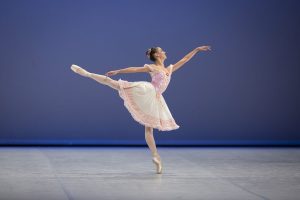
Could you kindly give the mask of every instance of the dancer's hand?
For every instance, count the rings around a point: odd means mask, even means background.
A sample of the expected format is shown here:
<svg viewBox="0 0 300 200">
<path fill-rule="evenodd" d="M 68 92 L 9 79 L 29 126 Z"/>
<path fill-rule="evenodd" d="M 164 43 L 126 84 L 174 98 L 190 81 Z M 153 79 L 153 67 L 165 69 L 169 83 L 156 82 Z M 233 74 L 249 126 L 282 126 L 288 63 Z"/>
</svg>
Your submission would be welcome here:
<svg viewBox="0 0 300 200">
<path fill-rule="evenodd" d="M 110 71 L 105 74 L 107 76 L 112 76 L 118 74 L 118 70 L 112 70 L 114 71 Z"/>
<path fill-rule="evenodd" d="M 211 47 L 209 46 L 202 46 L 195 48 L 199 51 L 204 51 L 211 50 Z"/>
</svg>

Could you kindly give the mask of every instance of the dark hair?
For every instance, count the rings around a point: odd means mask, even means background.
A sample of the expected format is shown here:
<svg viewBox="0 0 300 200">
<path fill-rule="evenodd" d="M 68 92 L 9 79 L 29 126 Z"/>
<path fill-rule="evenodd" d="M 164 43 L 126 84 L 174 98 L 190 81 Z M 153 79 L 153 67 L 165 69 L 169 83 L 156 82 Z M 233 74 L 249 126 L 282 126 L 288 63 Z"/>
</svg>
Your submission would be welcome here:
<svg viewBox="0 0 300 200">
<path fill-rule="evenodd" d="M 146 51 L 146 55 L 150 60 L 154 62 L 156 59 L 154 55 L 157 51 L 158 53 L 158 47 L 153 47 L 151 48 Z"/>
</svg>

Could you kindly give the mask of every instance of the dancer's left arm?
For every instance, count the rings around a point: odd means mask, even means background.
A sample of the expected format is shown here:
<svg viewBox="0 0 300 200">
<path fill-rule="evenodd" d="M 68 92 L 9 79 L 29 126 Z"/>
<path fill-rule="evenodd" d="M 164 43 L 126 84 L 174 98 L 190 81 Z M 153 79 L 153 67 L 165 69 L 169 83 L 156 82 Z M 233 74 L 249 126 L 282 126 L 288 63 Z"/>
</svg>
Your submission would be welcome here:
<svg viewBox="0 0 300 200">
<path fill-rule="evenodd" d="M 173 69 L 172 73 L 173 72 L 179 69 L 180 68 L 187 62 L 197 53 L 200 51 L 204 51 L 211 50 L 211 47 L 209 46 L 202 46 L 198 47 L 193 50 L 189 53 L 176 63 L 173 65 Z"/>
</svg>

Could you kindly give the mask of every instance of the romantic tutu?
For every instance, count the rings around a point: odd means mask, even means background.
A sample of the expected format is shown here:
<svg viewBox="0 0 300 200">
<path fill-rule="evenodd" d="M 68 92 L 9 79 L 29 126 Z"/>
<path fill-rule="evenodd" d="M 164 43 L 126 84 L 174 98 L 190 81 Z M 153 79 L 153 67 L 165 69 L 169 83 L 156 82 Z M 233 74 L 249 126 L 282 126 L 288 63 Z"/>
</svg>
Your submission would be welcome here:
<svg viewBox="0 0 300 200">
<path fill-rule="evenodd" d="M 118 81 L 120 88 L 118 91 L 120 97 L 124 100 L 124 104 L 127 109 L 130 113 L 134 120 L 145 126 L 146 126 L 158 129 L 160 131 L 168 131 L 177 129 L 180 127 L 175 121 L 168 107 L 162 94 L 167 88 L 170 82 L 173 66 L 172 64 L 166 68 L 168 72 L 161 70 L 154 69 L 151 65 L 146 64 L 143 66 L 148 65 L 151 70 L 149 73 L 151 77 L 151 82 L 145 81 L 136 81 L 132 82 L 125 80 L 119 79 Z"/>
</svg>

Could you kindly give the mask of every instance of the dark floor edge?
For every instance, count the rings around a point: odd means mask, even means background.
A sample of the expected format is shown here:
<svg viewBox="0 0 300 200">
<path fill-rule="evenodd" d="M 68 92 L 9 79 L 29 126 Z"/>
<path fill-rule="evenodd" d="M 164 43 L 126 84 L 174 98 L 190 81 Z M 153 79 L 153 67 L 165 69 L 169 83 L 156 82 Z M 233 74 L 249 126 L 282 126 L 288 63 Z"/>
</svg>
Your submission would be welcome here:
<svg viewBox="0 0 300 200">
<path fill-rule="evenodd" d="M 147 145 L 139 144 L 70 144 L 20 144 L 1 144 L 0 147 L 30 147 L 28 146 L 37 147 L 147 147 Z M 300 147 L 300 145 L 298 144 L 288 144 L 290 145 L 284 144 L 276 144 L 266 145 L 258 144 L 260 145 L 255 144 L 251 145 L 251 144 L 212 144 L 205 145 L 203 144 L 195 145 L 196 144 L 190 145 L 176 145 L 166 144 L 168 145 L 160 144 L 162 145 L 157 145 L 157 147 L 286 147 Z"/>
</svg>

